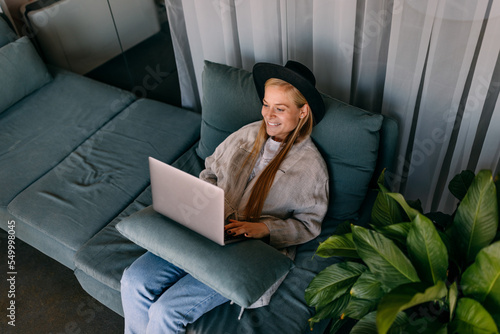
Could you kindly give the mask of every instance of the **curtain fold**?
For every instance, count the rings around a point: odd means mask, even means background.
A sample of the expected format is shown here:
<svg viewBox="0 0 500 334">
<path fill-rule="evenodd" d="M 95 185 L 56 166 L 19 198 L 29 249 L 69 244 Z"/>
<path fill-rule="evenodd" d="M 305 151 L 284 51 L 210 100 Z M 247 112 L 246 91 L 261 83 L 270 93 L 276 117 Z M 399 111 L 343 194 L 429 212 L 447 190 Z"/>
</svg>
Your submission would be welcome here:
<svg viewBox="0 0 500 334">
<path fill-rule="evenodd" d="M 180 80 L 183 106 L 200 111 L 202 98 L 201 79 L 204 59 L 250 70 L 255 63 L 263 61 L 283 64 L 289 59 L 300 61 L 313 70 L 317 79 L 317 87 L 325 93 L 343 101 L 373 112 L 379 112 L 397 119 L 400 126 L 399 146 L 396 172 L 388 176 L 392 190 L 401 192 L 409 199 L 421 199 L 425 211 L 436 210 L 451 212 L 457 204 L 446 188 L 453 176 L 465 169 L 473 170 L 490 169 L 496 174 L 500 167 L 500 108 L 498 98 L 500 87 L 500 0 L 244 0 L 166 0 Z"/>
</svg>

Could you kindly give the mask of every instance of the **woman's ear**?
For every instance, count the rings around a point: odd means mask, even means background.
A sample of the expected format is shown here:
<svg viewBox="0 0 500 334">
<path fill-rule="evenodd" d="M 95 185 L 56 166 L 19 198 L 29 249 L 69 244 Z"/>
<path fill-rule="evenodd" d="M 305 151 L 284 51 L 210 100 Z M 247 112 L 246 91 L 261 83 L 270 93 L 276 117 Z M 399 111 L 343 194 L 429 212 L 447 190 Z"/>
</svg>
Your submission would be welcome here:
<svg viewBox="0 0 500 334">
<path fill-rule="evenodd" d="M 303 118 L 307 117 L 309 112 L 310 112 L 310 108 L 308 104 L 307 103 L 303 105 L 300 109 L 299 117 L 302 118 Z"/>
</svg>

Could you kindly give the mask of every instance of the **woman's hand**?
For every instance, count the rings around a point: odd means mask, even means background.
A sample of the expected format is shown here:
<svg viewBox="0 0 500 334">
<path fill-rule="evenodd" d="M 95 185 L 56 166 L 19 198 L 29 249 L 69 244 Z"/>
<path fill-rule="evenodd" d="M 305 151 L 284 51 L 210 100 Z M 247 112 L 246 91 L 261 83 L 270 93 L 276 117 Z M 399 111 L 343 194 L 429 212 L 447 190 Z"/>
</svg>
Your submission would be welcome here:
<svg viewBox="0 0 500 334">
<path fill-rule="evenodd" d="M 244 222 L 233 220 L 231 219 L 229 224 L 225 225 L 225 231 L 229 234 L 234 236 L 243 235 L 249 238 L 254 238 L 258 239 L 266 237 L 270 235 L 270 232 L 267 226 L 263 223 Z"/>
</svg>

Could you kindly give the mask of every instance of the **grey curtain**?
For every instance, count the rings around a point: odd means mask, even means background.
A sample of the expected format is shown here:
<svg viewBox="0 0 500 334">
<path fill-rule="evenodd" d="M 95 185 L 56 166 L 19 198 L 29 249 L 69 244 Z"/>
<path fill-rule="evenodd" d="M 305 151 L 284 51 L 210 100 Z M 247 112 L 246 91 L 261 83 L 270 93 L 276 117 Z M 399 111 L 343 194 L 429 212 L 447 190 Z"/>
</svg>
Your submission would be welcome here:
<svg viewBox="0 0 500 334">
<path fill-rule="evenodd" d="M 500 0 L 166 0 L 181 84 L 183 106 L 200 111 L 201 75 L 205 59 L 250 70 L 255 62 L 264 61 L 284 64 L 289 59 L 301 61 L 311 68 L 316 75 L 319 89 L 333 97 L 367 110 L 391 116 L 397 119 L 401 129 L 397 172 L 390 176 L 391 190 L 403 193 L 407 199 L 421 199 L 425 211 L 452 211 L 456 203 L 447 190 L 448 183 L 454 175 L 465 169 L 474 170 L 491 169 L 495 174 L 499 172 L 500 152 L 500 109 L 498 98 L 500 87 Z"/>
</svg>

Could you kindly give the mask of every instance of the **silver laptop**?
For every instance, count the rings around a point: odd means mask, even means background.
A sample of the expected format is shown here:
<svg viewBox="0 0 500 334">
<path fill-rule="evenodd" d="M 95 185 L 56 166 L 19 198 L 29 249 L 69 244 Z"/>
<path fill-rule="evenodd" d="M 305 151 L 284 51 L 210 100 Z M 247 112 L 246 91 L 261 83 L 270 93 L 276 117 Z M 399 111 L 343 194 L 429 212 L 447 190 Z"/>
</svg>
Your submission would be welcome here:
<svg viewBox="0 0 500 334">
<path fill-rule="evenodd" d="M 242 237 L 237 238 L 227 235 L 224 230 L 224 190 L 203 180 L 153 158 L 149 156 L 149 161 L 153 206 L 154 210 L 213 241 L 220 245 L 224 245 L 229 243 L 246 239 Z"/>
</svg>

